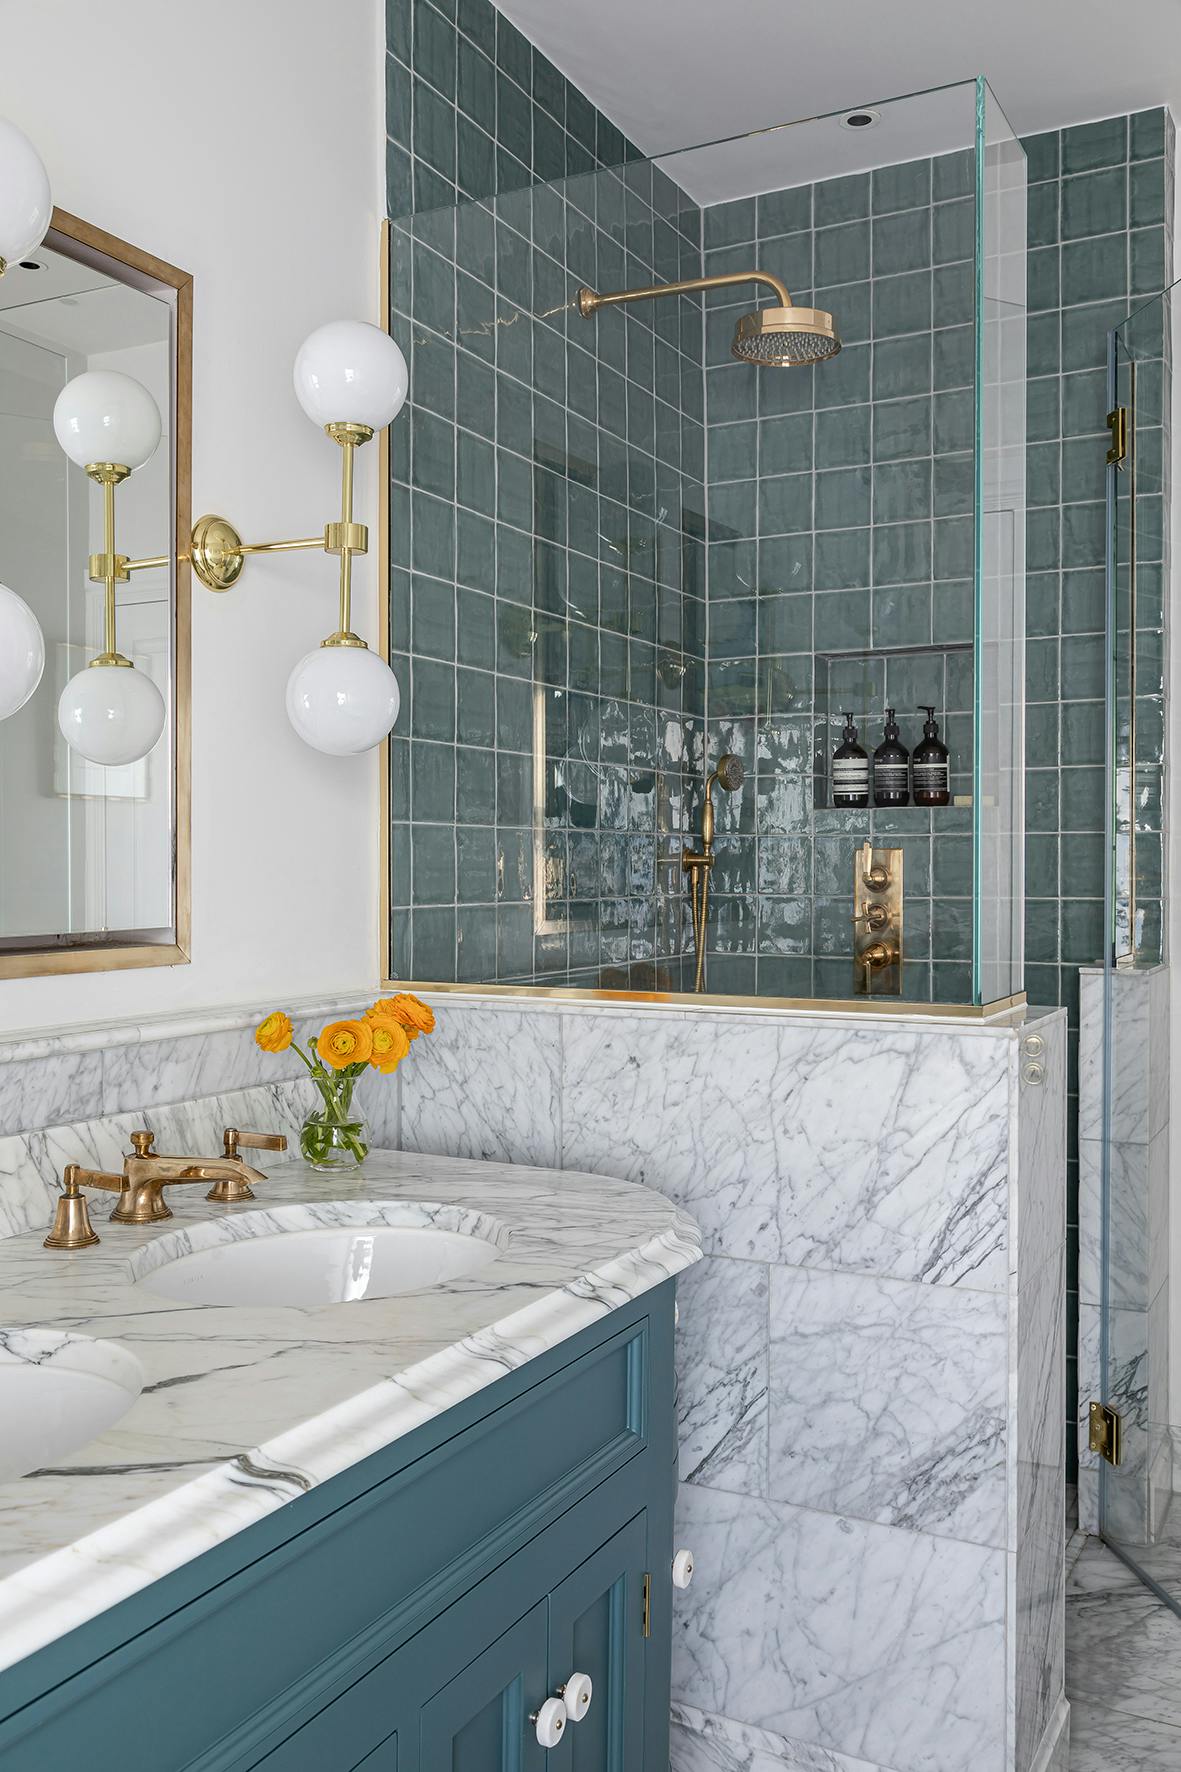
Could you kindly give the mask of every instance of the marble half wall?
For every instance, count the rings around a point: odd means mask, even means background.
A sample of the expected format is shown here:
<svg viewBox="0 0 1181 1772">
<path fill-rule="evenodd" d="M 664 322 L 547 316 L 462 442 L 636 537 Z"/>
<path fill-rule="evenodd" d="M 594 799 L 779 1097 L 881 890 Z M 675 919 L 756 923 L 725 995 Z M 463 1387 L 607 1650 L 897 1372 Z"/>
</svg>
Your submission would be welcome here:
<svg viewBox="0 0 1181 1772">
<path fill-rule="evenodd" d="M 1061 1728 L 1066 1019 L 1060 1011 L 1004 1029 L 843 1016 L 471 1003 L 436 1001 L 445 1037 L 403 1074 L 403 1142 L 408 1148 L 543 1162 L 641 1181 L 670 1195 L 700 1222 L 707 1255 L 681 1287 L 679 1537 L 695 1551 L 694 1587 L 676 1600 L 673 1771 L 813 1769 L 823 1772 L 1028 1772 L 1047 1762 Z"/>
<path fill-rule="evenodd" d="M 1105 994 L 1102 968 L 1086 968 L 1081 972 L 1079 1076 L 1079 1420 L 1079 1523 L 1084 1531 L 1096 1533 L 1100 1525 L 1100 1460 L 1088 1450 L 1088 1404 L 1096 1397 L 1117 1407 L 1124 1421 L 1124 1459 L 1119 1469 L 1107 1475 L 1105 1525 L 1131 1548 L 1151 1546 L 1162 1530 L 1181 1474 L 1175 1467 L 1170 1416 L 1170 1204 L 1169 1200 L 1170 986 L 1167 966 L 1120 969 L 1111 975 L 1111 1064 L 1109 1125 L 1104 1122 Z M 1109 1312 L 1107 1372 L 1101 1358 L 1105 1158 L 1109 1193 L 1107 1285 Z"/>
</svg>

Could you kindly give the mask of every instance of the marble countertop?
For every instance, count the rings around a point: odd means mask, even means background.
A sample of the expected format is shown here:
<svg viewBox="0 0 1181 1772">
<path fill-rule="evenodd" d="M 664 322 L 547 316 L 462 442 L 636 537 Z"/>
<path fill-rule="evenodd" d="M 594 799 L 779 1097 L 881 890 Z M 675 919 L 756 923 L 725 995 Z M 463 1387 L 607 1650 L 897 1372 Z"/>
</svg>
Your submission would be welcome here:
<svg viewBox="0 0 1181 1772">
<path fill-rule="evenodd" d="M 21 1328 L 48 1328 L 113 1340 L 136 1355 L 146 1376 L 142 1393 L 116 1426 L 55 1467 L 0 1485 L 0 1668 L 10 1665 L 549 1349 L 700 1258 L 700 1238 L 694 1222 L 662 1196 L 644 1187 L 591 1175 L 404 1153 L 375 1152 L 359 1178 L 316 1175 L 298 1161 L 269 1162 L 253 1201 L 230 1207 L 207 1204 L 201 1187 L 175 1187 L 168 1194 L 174 1218 L 153 1228 L 107 1225 L 105 1195 L 89 1196 L 100 1245 L 69 1254 L 42 1249 L 43 1231 L 0 1240 L 0 1341 L 19 1356 Z M 153 1243 L 211 1219 L 232 1239 L 235 1219 L 279 1206 L 299 1206 L 308 1225 L 375 1220 L 430 1223 L 432 1206 L 488 1215 L 498 1223 L 501 1252 L 490 1266 L 426 1293 L 312 1308 L 202 1306 L 179 1303 L 134 1283 L 154 1262 Z M 386 1203 L 378 1216 L 358 1210 L 369 1201 Z"/>
</svg>

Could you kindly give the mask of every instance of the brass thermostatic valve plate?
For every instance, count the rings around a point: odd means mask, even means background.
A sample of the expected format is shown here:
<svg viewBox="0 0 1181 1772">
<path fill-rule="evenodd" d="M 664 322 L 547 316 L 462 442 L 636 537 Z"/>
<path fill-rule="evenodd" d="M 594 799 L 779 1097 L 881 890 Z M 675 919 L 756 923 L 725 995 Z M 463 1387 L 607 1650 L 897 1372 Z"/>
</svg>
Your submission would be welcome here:
<svg viewBox="0 0 1181 1772">
<path fill-rule="evenodd" d="M 1089 1431 L 1088 1440 L 1089 1450 L 1099 1455 L 1112 1465 L 1117 1467 L 1122 1463 L 1123 1451 L 1123 1429 L 1122 1418 L 1116 1410 L 1099 1401 L 1091 1401 L 1089 1405 Z"/>
<path fill-rule="evenodd" d="M 876 848 L 868 839 L 854 855 L 854 994 L 864 996 L 898 997 L 902 992 L 903 878 L 903 850 L 899 848 Z"/>
</svg>

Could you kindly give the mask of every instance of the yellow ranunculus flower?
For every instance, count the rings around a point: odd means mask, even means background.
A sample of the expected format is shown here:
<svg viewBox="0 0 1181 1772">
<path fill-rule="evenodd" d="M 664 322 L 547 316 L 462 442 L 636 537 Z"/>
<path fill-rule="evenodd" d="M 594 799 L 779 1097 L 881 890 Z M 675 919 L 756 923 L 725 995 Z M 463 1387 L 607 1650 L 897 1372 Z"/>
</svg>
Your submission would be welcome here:
<svg viewBox="0 0 1181 1772">
<path fill-rule="evenodd" d="M 293 1026 L 286 1012 L 276 1011 L 266 1017 L 257 1027 L 255 1035 L 256 1042 L 262 1050 L 274 1054 L 279 1053 L 289 1048 L 293 1039 Z"/>
<path fill-rule="evenodd" d="M 322 1031 L 317 1042 L 317 1050 L 321 1058 L 331 1067 L 339 1070 L 355 1064 L 368 1062 L 373 1048 L 371 1025 L 365 1021 L 343 1020 L 328 1025 Z"/>
<path fill-rule="evenodd" d="M 413 1041 L 420 1033 L 431 1034 L 436 1024 L 433 1010 L 410 993 L 399 993 L 392 998 L 376 1002 L 366 1013 L 367 1019 L 393 1020 L 400 1024 L 405 1030 L 409 1040 Z"/>
<path fill-rule="evenodd" d="M 410 1041 L 405 1029 L 397 1022 L 390 1020 L 380 1020 L 370 1016 L 367 1024 L 372 1032 L 372 1049 L 369 1062 L 373 1068 L 384 1074 L 391 1074 L 410 1051 Z"/>
</svg>

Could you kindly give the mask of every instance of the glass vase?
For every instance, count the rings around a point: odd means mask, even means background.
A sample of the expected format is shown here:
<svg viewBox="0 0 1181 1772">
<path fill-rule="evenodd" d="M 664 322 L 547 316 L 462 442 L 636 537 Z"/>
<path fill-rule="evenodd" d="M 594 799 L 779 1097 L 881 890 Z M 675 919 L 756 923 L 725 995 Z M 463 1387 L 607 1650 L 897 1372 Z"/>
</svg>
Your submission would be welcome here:
<svg viewBox="0 0 1181 1772">
<path fill-rule="evenodd" d="M 315 1171 L 326 1172 L 355 1169 L 362 1164 L 369 1151 L 370 1141 L 369 1129 L 364 1115 L 352 1104 L 355 1079 L 345 1078 L 330 1086 L 320 1086 L 322 1104 L 307 1115 L 300 1133 L 300 1147 L 303 1158 Z"/>
</svg>

